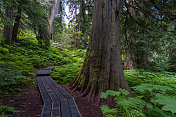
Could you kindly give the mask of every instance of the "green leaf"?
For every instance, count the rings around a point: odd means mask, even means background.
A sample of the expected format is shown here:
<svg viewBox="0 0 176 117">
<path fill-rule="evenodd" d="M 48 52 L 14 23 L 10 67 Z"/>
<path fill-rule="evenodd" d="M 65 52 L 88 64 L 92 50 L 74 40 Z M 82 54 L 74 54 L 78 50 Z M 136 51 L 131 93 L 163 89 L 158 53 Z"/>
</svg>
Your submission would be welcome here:
<svg viewBox="0 0 176 117">
<path fill-rule="evenodd" d="M 106 99 L 109 95 L 114 96 L 118 96 L 122 93 L 117 91 L 107 90 L 109 91 L 103 92 L 101 94 L 101 98 L 105 98 Z"/>
<path fill-rule="evenodd" d="M 119 89 L 120 92 L 125 95 L 129 95 L 130 94 L 127 90 L 123 89 Z"/>
<path fill-rule="evenodd" d="M 115 108 L 110 109 L 108 105 L 103 105 L 100 107 L 102 111 L 104 116 L 107 117 L 116 117 L 113 115 L 117 115 L 117 109 Z"/>
<path fill-rule="evenodd" d="M 154 99 L 151 101 L 157 103 L 161 105 L 163 105 L 162 110 L 167 111 L 171 111 L 172 113 L 176 113 L 176 97 L 166 96 L 160 94 L 156 95 Z"/>
<path fill-rule="evenodd" d="M 144 91 L 149 91 L 151 93 L 154 91 L 158 91 L 162 93 L 164 93 L 169 90 L 173 90 L 174 89 L 167 86 L 154 85 L 152 84 L 143 83 L 143 84 L 133 87 L 132 86 L 133 89 L 142 93 L 146 92 Z"/>
</svg>

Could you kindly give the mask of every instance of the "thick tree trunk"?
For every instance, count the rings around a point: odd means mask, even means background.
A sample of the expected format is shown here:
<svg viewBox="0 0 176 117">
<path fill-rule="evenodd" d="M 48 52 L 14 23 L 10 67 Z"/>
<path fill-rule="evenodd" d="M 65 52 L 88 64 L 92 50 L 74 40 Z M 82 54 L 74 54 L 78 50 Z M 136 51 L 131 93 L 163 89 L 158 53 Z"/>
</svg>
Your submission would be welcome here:
<svg viewBox="0 0 176 117">
<path fill-rule="evenodd" d="M 10 23 L 5 25 L 4 24 L 3 35 L 5 39 L 5 43 L 6 43 L 10 44 L 12 40 L 12 34 L 13 20 L 13 8 L 11 6 L 7 5 L 5 9 L 5 14 L 8 19 L 9 17 Z"/>
<path fill-rule="evenodd" d="M 12 41 L 15 42 L 17 41 L 17 36 L 20 23 L 21 15 L 21 8 L 18 8 L 17 16 L 16 16 L 14 25 L 12 33 Z"/>
<path fill-rule="evenodd" d="M 128 84 L 125 79 L 123 71 L 121 55 L 120 34 L 120 0 L 95 0 L 94 3 L 94 9 L 93 22 L 91 36 L 89 42 L 89 44 L 85 59 L 84 64 L 80 73 L 77 78 L 76 78 L 72 84 L 72 88 L 75 90 L 80 90 L 80 96 L 87 96 L 88 100 L 93 99 L 93 97 L 97 96 L 99 97 L 100 92 L 103 91 L 111 89 L 112 90 L 116 90 L 120 88 L 126 89 L 126 90 L 130 91 Z"/>
</svg>

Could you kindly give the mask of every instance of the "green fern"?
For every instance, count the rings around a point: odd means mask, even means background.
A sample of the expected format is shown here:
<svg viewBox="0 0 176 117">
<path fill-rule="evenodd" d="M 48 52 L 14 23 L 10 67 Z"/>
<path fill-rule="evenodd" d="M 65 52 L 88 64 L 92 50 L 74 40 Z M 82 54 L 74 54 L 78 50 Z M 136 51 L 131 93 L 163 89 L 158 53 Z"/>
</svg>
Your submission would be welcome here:
<svg viewBox="0 0 176 117">
<path fill-rule="evenodd" d="M 116 107 L 110 109 L 108 105 L 104 105 L 100 107 L 102 111 L 104 116 L 107 117 L 118 117 L 116 116 L 121 117 L 145 117 L 145 115 L 142 110 L 143 110 L 143 109 L 145 105 L 144 101 L 140 100 L 142 99 L 134 98 L 126 97 L 124 96 L 129 95 L 129 92 L 123 89 L 119 89 L 118 91 L 113 91 L 109 90 L 105 92 L 101 93 L 101 98 L 105 98 L 106 99 L 109 95 L 115 97 L 113 98 L 116 103 Z"/>
<path fill-rule="evenodd" d="M 115 108 L 110 109 L 108 105 L 103 105 L 100 107 L 103 113 L 103 116 L 106 117 L 116 117 L 117 113 L 117 109 Z"/>
<path fill-rule="evenodd" d="M 8 117 L 16 113 L 21 112 L 17 110 L 16 110 L 12 107 L 0 105 L 0 117 L 2 116 L 3 117 Z"/>
<path fill-rule="evenodd" d="M 112 95 L 110 96 L 120 96 L 121 92 L 114 91 L 110 90 L 109 90 L 105 92 L 102 92 L 101 94 L 101 98 L 105 98 L 105 100 L 108 96 Z"/>
<path fill-rule="evenodd" d="M 123 110 L 125 113 L 122 114 L 122 117 L 145 117 L 144 113 L 142 111 L 143 107 L 144 109 L 145 103 L 140 99 L 136 98 L 132 98 L 118 97 L 117 99 L 116 97 L 117 105 L 118 106 L 119 106 L 124 109 Z"/>
<path fill-rule="evenodd" d="M 125 114 L 124 112 L 121 117 L 146 117 L 144 113 L 134 109 L 130 109 L 132 110 L 125 110 Z"/>
</svg>

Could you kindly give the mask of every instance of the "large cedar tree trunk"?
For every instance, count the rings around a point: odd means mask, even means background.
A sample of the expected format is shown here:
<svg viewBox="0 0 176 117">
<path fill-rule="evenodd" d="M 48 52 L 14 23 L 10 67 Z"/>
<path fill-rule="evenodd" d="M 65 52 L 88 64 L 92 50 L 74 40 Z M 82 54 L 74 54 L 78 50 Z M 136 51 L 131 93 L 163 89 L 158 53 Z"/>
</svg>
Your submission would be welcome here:
<svg viewBox="0 0 176 117">
<path fill-rule="evenodd" d="M 116 90 L 120 88 L 126 89 L 126 90 L 130 91 L 130 89 L 126 80 L 124 76 L 122 64 L 121 54 L 120 35 L 120 0 L 95 0 L 94 3 L 94 9 L 93 22 L 91 36 L 90 38 L 88 47 L 84 64 L 80 73 L 77 78 L 73 81 L 72 86 L 73 90 L 80 90 L 80 96 L 87 96 L 88 100 L 93 99 L 93 97 L 98 96 L 99 99 L 99 96 L 100 92 L 111 89 L 112 90 Z"/>
</svg>

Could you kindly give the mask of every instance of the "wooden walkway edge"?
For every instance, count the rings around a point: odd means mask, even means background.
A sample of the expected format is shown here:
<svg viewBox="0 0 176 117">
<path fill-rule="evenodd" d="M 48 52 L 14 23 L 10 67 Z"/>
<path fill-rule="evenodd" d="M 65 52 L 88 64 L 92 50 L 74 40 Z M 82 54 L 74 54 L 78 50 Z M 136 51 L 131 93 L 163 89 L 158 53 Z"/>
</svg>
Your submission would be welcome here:
<svg viewBox="0 0 176 117">
<path fill-rule="evenodd" d="M 39 89 L 44 103 L 44 106 L 41 115 L 41 117 L 80 117 L 80 114 L 75 102 L 74 98 L 71 96 L 55 82 L 50 76 L 50 71 L 55 67 L 50 67 L 40 70 L 40 71 L 37 75 L 37 80 Z"/>
</svg>

